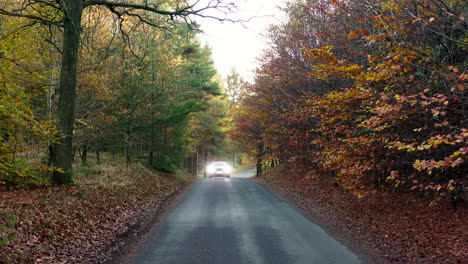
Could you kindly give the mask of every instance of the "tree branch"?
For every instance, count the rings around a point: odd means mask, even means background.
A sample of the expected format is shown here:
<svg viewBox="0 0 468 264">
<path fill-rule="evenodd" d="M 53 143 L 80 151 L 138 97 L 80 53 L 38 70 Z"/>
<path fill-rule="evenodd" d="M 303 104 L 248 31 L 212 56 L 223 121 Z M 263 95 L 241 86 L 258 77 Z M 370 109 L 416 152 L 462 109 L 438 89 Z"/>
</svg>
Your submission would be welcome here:
<svg viewBox="0 0 468 264">
<path fill-rule="evenodd" d="M 43 17 L 28 14 L 24 14 L 13 12 L 8 11 L 4 9 L 0 9 L 0 15 L 3 15 L 15 17 L 26 18 L 30 19 L 35 20 L 43 24 L 48 25 L 62 26 L 63 25 L 59 22 L 46 19 L 42 18 Z"/>
<path fill-rule="evenodd" d="M 197 16 L 204 18 L 210 18 L 215 19 L 219 21 L 223 21 L 240 22 L 224 17 L 219 17 L 207 15 L 202 14 L 202 12 L 210 9 L 214 9 L 223 13 L 223 14 L 227 14 L 233 11 L 237 6 L 233 3 L 225 3 L 221 0 L 212 0 L 204 6 L 198 9 L 193 9 L 198 5 L 201 0 L 197 0 L 194 4 L 187 4 L 186 6 L 178 8 L 172 11 L 159 9 L 157 5 L 151 6 L 145 0 L 145 4 L 138 4 L 122 2 L 113 2 L 106 0 L 89 0 L 84 2 L 84 7 L 96 5 L 107 6 L 109 9 L 114 8 L 123 8 L 135 10 L 141 10 L 151 12 L 157 14 L 168 16 L 172 19 L 175 17 L 180 17 L 185 18 L 192 15 Z"/>
</svg>

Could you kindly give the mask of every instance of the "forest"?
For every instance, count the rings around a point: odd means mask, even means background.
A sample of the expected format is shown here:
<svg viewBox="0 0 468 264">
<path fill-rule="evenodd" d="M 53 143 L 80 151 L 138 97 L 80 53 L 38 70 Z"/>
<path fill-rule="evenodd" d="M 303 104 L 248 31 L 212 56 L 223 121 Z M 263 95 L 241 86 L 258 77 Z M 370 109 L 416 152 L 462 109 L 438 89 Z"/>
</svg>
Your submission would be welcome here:
<svg viewBox="0 0 468 264">
<path fill-rule="evenodd" d="M 64 72 L 64 68 L 71 67 L 69 61 L 62 60 L 65 56 L 67 31 L 61 24 L 60 4 L 46 1 L 3 1 L 0 11 L 1 49 L 1 129 L 0 154 L 1 158 L 0 181 L 6 188 L 38 186 L 56 183 L 69 183 L 73 181 L 71 165 L 72 161 L 79 158 L 83 166 L 87 164 L 91 152 L 99 165 L 102 152 L 124 155 L 127 166 L 133 161 L 138 160 L 154 168 L 167 172 L 174 172 L 182 168 L 188 168 L 195 173 L 194 157 L 204 158 L 225 147 L 229 101 L 212 62 L 210 48 L 201 44 L 197 37 L 196 22 L 190 20 L 190 12 L 181 14 L 136 13 L 127 9 L 103 5 L 92 5 L 91 1 L 86 2 L 89 6 L 82 12 L 82 32 L 77 46 L 76 83 L 75 88 L 65 92 L 65 85 L 74 82 Z M 180 16 L 181 19 L 167 20 L 166 16 Z M 172 7 L 170 1 L 162 10 Z"/>
<path fill-rule="evenodd" d="M 140 219 L 137 212 L 164 205 L 165 197 L 171 197 L 203 171 L 204 165 L 215 157 L 237 162 L 242 156 L 256 161 L 257 175 L 297 196 L 339 204 L 343 219 L 355 219 L 363 226 L 368 225 L 400 245 L 411 245 L 401 254 L 402 263 L 459 263 L 467 254 L 460 234 L 466 221 L 468 130 L 467 122 L 468 42 L 467 4 L 462 0 L 289 0 L 284 8 L 287 20 L 268 29 L 269 47 L 261 54 L 253 83 L 247 82 L 235 69 L 224 79 L 216 72 L 209 45 L 201 42 L 197 35 L 201 29 L 197 17 L 234 22 L 228 16 L 236 9 L 234 4 L 221 1 L 195 2 L 172 0 L 163 1 L 71 0 L 0 0 L 0 263 L 60 262 L 87 263 L 109 248 Z M 342 208 L 364 211 L 358 217 Z M 420 223 L 424 220 L 433 224 L 432 228 Z M 385 219 L 374 216 L 379 211 Z M 30 246 L 35 241 L 42 246 Z"/>
<path fill-rule="evenodd" d="M 465 17 L 467 10 L 464 1 L 408 1 L 404 0 L 384 1 L 298 1 L 290 2 L 286 9 L 289 20 L 284 24 L 272 27 L 269 32 L 271 46 L 261 57 L 261 66 L 257 69 L 255 83 L 249 89 L 236 118 L 236 130 L 233 136 L 244 143 L 263 165 L 290 164 L 294 169 L 315 171 L 358 196 L 365 195 L 371 190 L 402 192 L 411 190 L 436 200 L 443 196 L 450 196 L 455 207 L 466 189 L 467 180 L 467 94 L 465 87 L 467 80 L 467 24 Z"/>
</svg>

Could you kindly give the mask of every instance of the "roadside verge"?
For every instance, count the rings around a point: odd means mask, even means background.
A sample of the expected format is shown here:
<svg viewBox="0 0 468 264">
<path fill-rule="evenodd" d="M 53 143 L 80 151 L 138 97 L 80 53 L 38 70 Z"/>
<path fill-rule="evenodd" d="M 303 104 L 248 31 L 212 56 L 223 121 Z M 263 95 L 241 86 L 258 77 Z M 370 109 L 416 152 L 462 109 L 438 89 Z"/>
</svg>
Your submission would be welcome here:
<svg viewBox="0 0 468 264">
<path fill-rule="evenodd" d="M 454 212 L 447 204 L 442 202 L 435 206 L 429 206 L 427 202 L 422 201 L 409 194 L 372 193 L 365 197 L 359 198 L 339 187 L 335 187 L 332 182 L 321 177 L 308 177 L 292 175 L 286 171 L 275 170 L 256 180 L 279 194 L 302 211 L 304 215 L 323 227 L 327 232 L 357 253 L 368 258 L 372 263 L 381 264 L 399 263 L 444 264 L 467 263 L 468 250 L 466 244 L 467 205 Z"/>
<path fill-rule="evenodd" d="M 90 173 L 76 173 L 77 184 L 73 185 L 54 186 L 27 190 L 0 191 L 0 264 L 41 263 L 113 263 L 112 259 L 122 253 L 129 243 L 143 234 L 158 221 L 159 216 L 170 203 L 193 179 L 179 175 L 168 175 L 164 176 L 139 164 L 132 164 L 128 169 L 118 164 L 79 168 Z"/>
</svg>

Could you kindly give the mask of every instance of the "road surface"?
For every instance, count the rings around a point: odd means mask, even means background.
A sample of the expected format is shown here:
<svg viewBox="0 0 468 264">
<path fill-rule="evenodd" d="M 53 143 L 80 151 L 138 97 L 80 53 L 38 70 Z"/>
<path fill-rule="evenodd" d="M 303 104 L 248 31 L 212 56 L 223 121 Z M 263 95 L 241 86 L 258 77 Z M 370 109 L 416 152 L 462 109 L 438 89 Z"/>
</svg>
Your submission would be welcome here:
<svg viewBox="0 0 468 264">
<path fill-rule="evenodd" d="M 249 178 L 255 171 L 249 170 L 233 176 L 231 179 L 217 178 L 198 180 L 185 195 L 177 206 L 161 224 L 154 234 L 136 255 L 135 263 L 144 264 L 149 263 L 176 264 L 241 264 L 245 263 L 260 264 L 286 264 L 290 263 L 319 264 L 346 264 L 363 263 L 355 254 L 328 235 L 325 231 L 301 215 L 299 211 L 291 206 L 284 200 L 261 185 Z"/>
</svg>

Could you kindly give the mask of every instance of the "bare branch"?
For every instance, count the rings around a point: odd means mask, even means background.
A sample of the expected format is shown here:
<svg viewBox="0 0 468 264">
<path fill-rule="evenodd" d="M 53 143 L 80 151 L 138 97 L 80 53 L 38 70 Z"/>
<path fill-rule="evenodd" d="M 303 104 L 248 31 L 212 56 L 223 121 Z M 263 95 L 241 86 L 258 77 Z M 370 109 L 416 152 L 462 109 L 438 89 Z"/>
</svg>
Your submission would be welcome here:
<svg viewBox="0 0 468 264">
<path fill-rule="evenodd" d="M 115 8 L 119 7 L 126 8 L 130 8 L 134 9 L 143 10 L 159 14 L 164 15 L 182 16 L 191 14 L 193 11 L 186 10 L 185 8 L 179 10 L 171 11 L 161 10 L 156 7 L 153 7 L 147 4 L 141 5 L 143 4 L 138 4 L 119 2 L 113 2 L 102 0 L 92 0 L 84 2 L 84 7 L 95 5 L 100 5 Z"/>
<path fill-rule="evenodd" d="M 0 9 L 0 15 L 4 15 L 8 16 L 17 17 L 26 18 L 38 21 L 39 22 L 42 24 L 49 25 L 61 26 L 63 25 L 59 22 L 51 20 L 49 20 L 39 16 L 27 14 L 23 14 L 15 12 L 8 11 L 4 9 Z"/>
<path fill-rule="evenodd" d="M 141 10 L 146 11 L 157 14 L 168 16 L 172 19 L 176 17 L 183 18 L 184 21 L 187 21 L 186 17 L 192 16 L 196 16 L 204 18 L 209 18 L 214 19 L 219 21 L 242 22 L 246 22 L 241 20 L 236 20 L 230 19 L 226 17 L 218 17 L 211 15 L 207 15 L 203 14 L 204 11 L 209 10 L 215 10 L 225 15 L 232 13 L 236 9 L 236 5 L 233 3 L 226 3 L 221 0 L 212 0 L 208 2 L 205 6 L 195 9 L 199 4 L 200 0 L 195 1 L 193 4 L 188 4 L 186 6 L 178 8 L 172 11 L 159 9 L 157 5 L 151 5 L 146 2 L 146 0 L 144 4 L 138 4 L 123 2 L 114 2 L 103 0 L 89 0 L 84 3 L 84 7 L 96 5 L 106 6 L 111 9 L 120 8 L 124 8 L 134 10 Z M 150 25 L 155 23 L 151 23 Z M 131 14 L 135 15 L 134 13 Z M 147 19 L 144 20 L 148 21 Z"/>
</svg>

